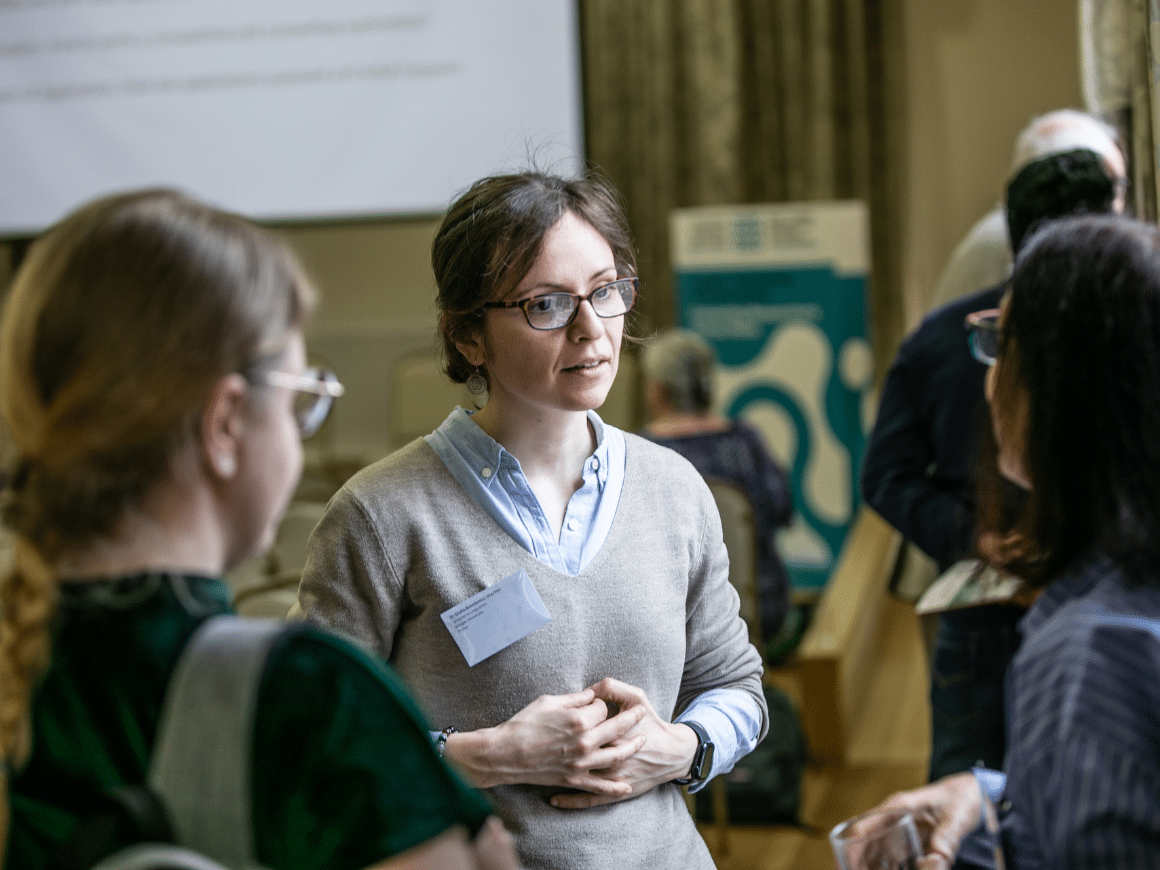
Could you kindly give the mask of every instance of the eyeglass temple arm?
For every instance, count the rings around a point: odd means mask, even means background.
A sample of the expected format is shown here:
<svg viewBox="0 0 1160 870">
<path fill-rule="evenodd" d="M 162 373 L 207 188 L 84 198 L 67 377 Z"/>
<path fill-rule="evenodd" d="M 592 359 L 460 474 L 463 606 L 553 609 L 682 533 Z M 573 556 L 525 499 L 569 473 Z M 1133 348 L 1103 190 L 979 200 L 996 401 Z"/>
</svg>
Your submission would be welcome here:
<svg viewBox="0 0 1160 870">
<path fill-rule="evenodd" d="M 315 379 L 304 375 L 300 376 L 278 371 L 268 371 L 266 375 L 268 382 L 276 386 L 280 386 L 305 392 L 333 397 L 338 397 L 344 395 L 345 389 L 341 382 L 332 376 Z"/>
</svg>

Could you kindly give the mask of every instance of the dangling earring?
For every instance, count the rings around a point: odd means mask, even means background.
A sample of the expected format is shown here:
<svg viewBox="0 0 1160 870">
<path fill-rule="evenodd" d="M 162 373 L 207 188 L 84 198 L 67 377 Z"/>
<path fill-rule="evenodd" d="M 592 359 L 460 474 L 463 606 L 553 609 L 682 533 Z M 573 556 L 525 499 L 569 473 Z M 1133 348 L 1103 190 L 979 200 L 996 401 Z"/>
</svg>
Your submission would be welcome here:
<svg viewBox="0 0 1160 870">
<path fill-rule="evenodd" d="M 476 365 L 475 372 L 466 380 L 466 386 L 469 392 L 476 396 L 481 396 L 487 392 L 487 379 L 481 374 L 480 367 Z"/>
<path fill-rule="evenodd" d="M 215 469 L 220 476 L 227 477 L 232 477 L 236 470 L 236 464 L 233 454 L 221 453 L 215 456 L 214 461 Z"/>
</svg>

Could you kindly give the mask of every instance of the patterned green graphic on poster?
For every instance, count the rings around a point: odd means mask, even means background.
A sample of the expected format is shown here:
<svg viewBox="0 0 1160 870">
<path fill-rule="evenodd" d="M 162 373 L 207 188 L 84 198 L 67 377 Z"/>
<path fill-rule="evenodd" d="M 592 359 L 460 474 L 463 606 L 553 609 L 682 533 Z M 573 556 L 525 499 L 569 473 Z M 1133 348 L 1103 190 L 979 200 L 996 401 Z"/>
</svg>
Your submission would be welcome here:
<svg viewBox="0 0 1160 870">
<path fill-rule="evenodd" d="M 872 361 L 866 330 L 867 222 L 862 202 L 826 203 L 685 209 L 673 213 L 672 229 L 679 321 L 707 338 L 719 354 L 718 410 L 729 416 L 742 416 L 762 433 L 770 449 L 791 474 L 796 513 L 793 525 L 778 538 L 795 590 L 819 590 L 834 567 L 859 502 L 858 479 L 869 420 Z"/>
</svg>

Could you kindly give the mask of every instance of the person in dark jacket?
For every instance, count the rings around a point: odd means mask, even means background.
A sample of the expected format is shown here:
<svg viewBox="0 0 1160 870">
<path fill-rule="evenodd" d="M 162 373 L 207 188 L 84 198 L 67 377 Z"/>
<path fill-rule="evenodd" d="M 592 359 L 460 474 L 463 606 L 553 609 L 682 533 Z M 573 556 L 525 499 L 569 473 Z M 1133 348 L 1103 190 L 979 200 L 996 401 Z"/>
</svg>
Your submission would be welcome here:
<svg viewBox="0 0 1160 870">
<path fill-rule="evenodd" d="M 976 446 L 980 429 L 986 422 L 983 383 L 986 367 L 972 356 L 965 340 L 965 317 L 972 312 L 997 308 L 1007 286 L 1002 284 L 962 298 L 932 312 L 902 344 L 886 377 L 876 421 L 864 457 L 861 486 L 865 502 L 945 570 L 957 561 L 974 557 Z M 1024 609 L 1015 604 L 991 604 L 941 614 L 931 664 L 932 747 L 929 773 L 932 780 L 980 762 L 996 769 L 1002 765 L 1005 750 L 1003 675 L 1019 641 L 1015 627 Z M 1010 236 L 1017 251 L 1031 228 L 1046 220 L 1078 212 L 1111 212 L 1116 201 L 1116 187 L 1105 159 L 1092 151 L 1081 149 L 1036 160 L 1019 171 L 1008 184 L 1006 206 Z"/>
</svg>

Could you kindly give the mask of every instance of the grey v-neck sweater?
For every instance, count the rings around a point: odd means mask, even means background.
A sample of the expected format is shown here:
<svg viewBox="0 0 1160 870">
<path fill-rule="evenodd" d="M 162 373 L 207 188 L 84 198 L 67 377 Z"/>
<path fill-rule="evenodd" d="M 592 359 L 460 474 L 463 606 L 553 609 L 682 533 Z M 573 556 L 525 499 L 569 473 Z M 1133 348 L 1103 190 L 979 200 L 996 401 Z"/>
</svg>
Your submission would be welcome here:
<svg viewBox="0 0 1160 870">
<path fill-rule="evenodd" d="M 728 562 L 713 496 L 695 469 L 677 453 L 626 433 L 626 480 L 613 525 L 603 547 L 583 572 L 573 578 L 545 565 L 505 534 L 459 485 L 421 438 L 355 475 L 334 498 L 312 537 L 298 601 L 307 617 L 354 638 L 390 661 L 415 695 L 434 729 L 454 726 L 462 731 L 499 725 L 540 695 L 574 692 L 609 676 L 645 689 L 658 715 L 669 720 L 703 691 L 724 687 L 744 689 L 765 710 L 760 681 L 762 663 L 738 614 L 738 597 L 728 581 Z M 497 787 L 488 791 L 509 825 L 527 869 L 713 868 L 713 862 L 692 821 L 678 787 L 668 783 L 628 801 L 585 810 L 557 810 L 546 801 L 560 789 L 529 785 Z M 520 568 L 526 572 L 553 617 L 549 624 L 470 668 L 439 614 Z"/>
</svg>

